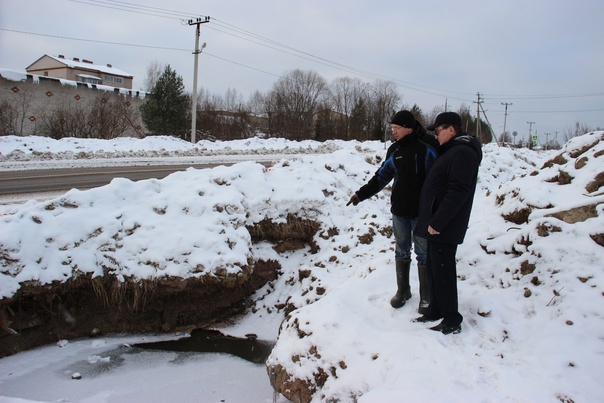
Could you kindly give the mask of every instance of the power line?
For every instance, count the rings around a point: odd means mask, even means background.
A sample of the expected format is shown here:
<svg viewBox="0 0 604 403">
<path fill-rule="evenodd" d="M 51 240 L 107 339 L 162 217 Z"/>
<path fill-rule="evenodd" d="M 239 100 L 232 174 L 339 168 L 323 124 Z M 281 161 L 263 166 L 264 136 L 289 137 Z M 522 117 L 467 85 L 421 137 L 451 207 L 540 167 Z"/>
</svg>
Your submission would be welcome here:
<svg viewBox="0 0 604 403">
<path fill-rule="evenodd" d="M 171 10 L 148 6 L 144 6 L 115 0 L 67 0 L 69 1 L 86 5 L 123 11 L 153 16 L 162 18 L 182 20 L 183 19 L 187 19 L 199 15 L 194 13 L 187 13 Z"/>
<path fill-rule="evenodd" d="M 13 32 L 23 34 L 41 36 L 62 39 L 80 41 L 113 45 L 144 48 L 165 50 L 183 52 L 191 52 L 191 49 L 165 47 L 146 45 L 116 42 L 93 40 L 91 39 L 77 38 L 38 33 L 1 28 L 0 31 Z M 260 69 L 245 65 L 241 63 L 205 52 L 203 54 L 220 60 L 253 70 L 269 75 L 277 77 L 281 77 L 281 75 L 265 71 Z"/>
<path fill-rule="evenodd" d="M 375 80 L 382 80 L 391 81 L 405 89 L 441 97 L 454 99 L 464 102 L 471 102 L 472 94 L 468 93 L 442 89 L 408 82 L 350 66 L 309 53 L 254 33 L 221 20 L 212 16 L 212 24 L 218 27 L 208 25 L 206 28 L 277 51 L 350 73 L 358 76 Z M 90 6 L 119 10 L 138 14 L 183 21 L 200 14 L 143 5 L 119 0 L 67 0 L 72 2 Z M 527 100 L 593 97 L 604 96 L 604 92 L 597 93 L 561 94 L 517 95 L 503 95 L 495 94 L 486 96 L 499 100 Z M 144 48 L 185 51 L 184 49 L 146 45 L 138 45 L 87 39 L 72 38 L 45 34 L 34 34 L 49 37 L 125 46 L 134 46 Z M 204 54 L 247 68 L 278 77 L 282 75 L 267 72 L 263 70 L 251 67 L 241 63 L 206 53 Z M 8 31 L 26 33 L 22 31 L 7 30 Z M 454 97 L 450 94 L 459 94 Z M 232 33 L 224 30 L 234 31 Z M 537 113 L 548 113 L 545 111 Z M 576 112 L 574 111 L 562 111 L 566 112 Z"/>
<path fill-rule="evenodd" d="M 222 24 L 228 29 L 232 29 L 245 35 L 248 35 L 266 42 L 273 45 L 281 47 L 288 50 L 284 50 L 230 33 L 222 31 L 216 28 L 208 27 L 210 29 L 267 47 L 288 54 L 299 57 L 303 59 L 312 61 L 326 66 L 335 68 L 368 78 L 380 80 L 393 81 L 405 88 L 438 96 L 446 96 L 442 93 L 454 93 L 454 91 L 438 89 L 433 87 L 425 86 L 407 82 L 350 66 L 302 51 L 267 38 L 250 32 L 218 19 L 212 18 Z M 459 100 L 466 101 L 467 99 L 451 97 Z M 468 93 L 457 92 L 463 95 L 471 95 Z"/>
<path fill-rule="evenodd" d="M 577 98 L 590 97 L 595 97 L 604 96 L 604 92 L 597 93 L 590 93 L 568 94 L 557 94 L 535 95 L 489 95 L 493 98 L 501 99 L 506 100 L 526 100 L 549 99 Z"/>
<path fill-rule="evenodd" d="M 604 111 L 604 108 L 600 109 L 596 109 L 576 110 L 561 110 L 541 111 L 526 111 L 520 110 L 515 112 L 524 113 L 568 113 L 587 112 L 591 112 Z"/>
<path fill-rule="evenodd" d="M 105 41 L 95 40 L 91 39 L 77 38 L 71 37 L 37 33 L 17 30 L 2 28 L 0 28 L 0 31 L 4 31 L 17 33 L 47 37 L 60 39 L 80 41 L 94 43 L 135 47 L 157 49 L 177 51 L 183 51 L 190 52 L 191 49 L 176 48 L 155 46 L 138 44 L 132 44 L 119 42 Z"/>
<path fill-rule="evenodd" d="M 218 22 L 222 27 L 267 43 L 266 44 L 231 33 L 225 32 L 219 29 L 208 26 L 207 28 L 229 35 L 294 56 L 295 56 L 330 67 L 375 80 L 382 80 L 391 81 L 407 89 L 432 95 L 446 97 L 463 101 L 468 101 L 468 99 L 451 96 L 454 91 L 450 91 L 407 82 L 332 61 L 292 47 L 253 33 L 247 30 L 240 28 L 221 20 L 212 17 L 213 21 Z M 92 6 L 107 8 L 164 18 L 178 19 L 185 18 L 187 19 L 195 13 L 188 13 L 160 8 L 140 5 L 123 1 L 113 0 L 69 0 L 69 1 Z M 458 94 L 470 96 L 469 93 L 458 92 Z"/>
</svg>

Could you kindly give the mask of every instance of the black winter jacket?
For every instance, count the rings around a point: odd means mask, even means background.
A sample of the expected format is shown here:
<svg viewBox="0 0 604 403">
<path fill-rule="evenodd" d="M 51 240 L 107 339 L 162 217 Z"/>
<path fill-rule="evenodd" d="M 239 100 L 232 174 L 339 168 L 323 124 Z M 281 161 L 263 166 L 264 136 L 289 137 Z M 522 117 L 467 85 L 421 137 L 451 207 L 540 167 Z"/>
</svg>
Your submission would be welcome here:
<svg viewBox="0 0 604 403">
<path fill-rule="evenodd" d="M 470 216 L 476 186 L 478 170 L 482 157 L 481 143 L 474 137 L 462 133 L 457 135 L 440 147 L 440 154 L 427 176 L 421 195 L 419 216 L 415 231 L 416 235 L 439 242 L 454 244 L 461 244 L 465 236 Z M 433 235 L 428 234 L 428 225 L 441 234 Z"/>
<path fill-rule="evenodd" d="M 361 202 L 373 196 L 383 189 L 390 181 L 394 179 L 391 196 L 391 211 L 394 215 L 413 218 L 418 216 L 418 205 L 422 187 L 428 171 L 431 167 L 437 156 L 438 143 L 434 137 L 426 134 L 425 129 L 419 125 L 414 132 L 402 138 L 391 145 L 387 151 L 386 159 L 370 180 L 356 192 Z"/>
</svg>

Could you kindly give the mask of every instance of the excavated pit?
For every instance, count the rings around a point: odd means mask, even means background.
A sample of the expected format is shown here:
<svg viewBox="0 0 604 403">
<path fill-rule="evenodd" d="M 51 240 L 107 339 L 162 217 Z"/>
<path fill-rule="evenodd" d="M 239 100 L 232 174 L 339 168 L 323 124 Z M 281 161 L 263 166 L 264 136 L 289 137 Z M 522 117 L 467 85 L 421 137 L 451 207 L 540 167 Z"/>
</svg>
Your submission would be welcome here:
<svg viewBox="0 0 604 403">
<path fill-rule="evenodd" d="M 33 348 L 58 341 L 118 333 L 169 332 L 181 329 L 206 328 L 243 312 L 250 305 L 249 296 L 268 282 L 276 279 L 281 272 L 281 265 L 275 260 L 250 260 L 238 275 L 216 275 L 185 279 L 176 277 L 137 281 L 129 279 L 122 281 L 110 276 L 92 278 L 85 275 L 70 278 L 66 281 L 43 285 L 35 283 L 22 283 L 20 288 L 14 296 L 0 301 L 0 358 Z M 274 223 L 268 219 L 247 228 L 254 242 L 271 242 L 279 253 L 308 246 L 313 250 L 317 248 L 313 238 L 319 227 L 318 223 L 290 215 L 284 223 Z M 5 265 L 6 256 L 0 253 L 0 264 Z"/>
</svg>

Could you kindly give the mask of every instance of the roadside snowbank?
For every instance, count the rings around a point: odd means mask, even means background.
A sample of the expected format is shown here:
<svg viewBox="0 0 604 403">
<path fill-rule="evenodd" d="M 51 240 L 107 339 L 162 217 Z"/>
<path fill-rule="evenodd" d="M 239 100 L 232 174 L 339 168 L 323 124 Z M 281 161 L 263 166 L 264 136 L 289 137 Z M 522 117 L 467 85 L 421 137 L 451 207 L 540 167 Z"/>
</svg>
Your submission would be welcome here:
<svg viewBox="0 0 604 403">
<path fill-rule="evenodd" d="M 388 303 L 395 286 L 388 190 L 356 207 L 344 206 L 353 192 L 373 175 L 384 152 L 383 144 L 338 143 L 338 151 L 320 155 L 295 156 L 266 171 L 251 162 L 199 172 L 191 169 L 159 181 L 128 182 L 121 179 L 99 189 L 70 193 L 49 201 L 4 207 L 0 228 L 1 246 L 29 263 L 21 268 L 14 264 L 2 266 L 2 293 L 9 296 L 19 285 L 15 279 L 60 280 L 75 270 L 74 263 L 92 265 L 89 255 L 99 257 L 98 247 L 117 233 L 125 235 L 116 254 L 128 267 L 127 272 L 142 276 L 182 273 L 194 276 L 181 261 L 191 254 L 207 271 L 221 264 L 235 271 L 239 262 L 250 255 L 280 262 L 283 274 L 254 295 L 254 304 L 246 316 L 223 331 L 238 337 L 254 331 L 262 338 L 277 338 L 276 325 L 285 317 L 277 342 L 267 364 L 271 375 L 279 365 L 316 401 L 331 400 L 369 402 L 420 401 L 594 401 L 604 395 L 604 387 L 598 377 L 604 368 L 604 272 L 602 170 L 604 132 L 596 132 L 571 140 L 562 151 L 536 152 L 485 146 L 472 218 L 466 240 L 458 251 L 460 309 L 465 318 L 462 334 L 444 336 L 410 320 L 417 315 L 417 274 L 412 270 L 412 299 L 402 308 L 394 311 Z M 314 254 L 310 248 L 282 253 L 263 243 L 250 245 L 243 226 L 265 216 L 282 219 L 290 212 L 308 217 L 320 223 Z M 0 376 L 1 393 L 29 399 L 50 400 L 69 397 L 69 391 L 42 392 L 29 387 L 11 388 L 11 375 Z M 79 396 L 100 396 L 101 401 L 117 401 L 109 377 L 90 385 L 92 392 L 80 392 Z M 1 373 L 9 374 L 16 356 L 0 360 Z M 165 385 L 166 396 L 178 396 L 183 387 Z M 186 383 L 192 395 L 203 385 Z M 261 148 L 278 149 L 269 139 Z M 144 259 L 161 264 L 149 268 Z M 244 147 L 255 149 L 255 139 Z M 240 150 L 242 142 L 227 147 Z M 237 395 L 245 402 L 245 390 Z M 28 375 L 20 375 L 23 386 Z"/>
</svg>

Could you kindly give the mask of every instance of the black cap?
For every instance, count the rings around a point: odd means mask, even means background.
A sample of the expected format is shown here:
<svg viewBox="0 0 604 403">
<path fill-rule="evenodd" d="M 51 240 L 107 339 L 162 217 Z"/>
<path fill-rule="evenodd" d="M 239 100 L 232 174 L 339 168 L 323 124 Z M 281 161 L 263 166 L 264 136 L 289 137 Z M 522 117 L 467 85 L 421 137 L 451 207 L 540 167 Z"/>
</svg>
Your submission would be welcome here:
<svg viewBox="0 0 604 403">
<path fill-rule="evenodd" d="M 460 115 L 454 112 L 446 112 L 439 114 L 436 118 L 434 123 L 426 128 L 427 130 L 434 131 L 438 126 L 443 125 L 451 125 L 462 126 L 461 118 Z"/>
<path fill-rule="evenodd" d="M 392 118 L 390 122 L 391 124 L 395 124 L 403 127 L 415 129 L 416 125 L 416 121 L 413 115 L 410 111 L 403 110 L 396 113 Z"/>
</svg>

